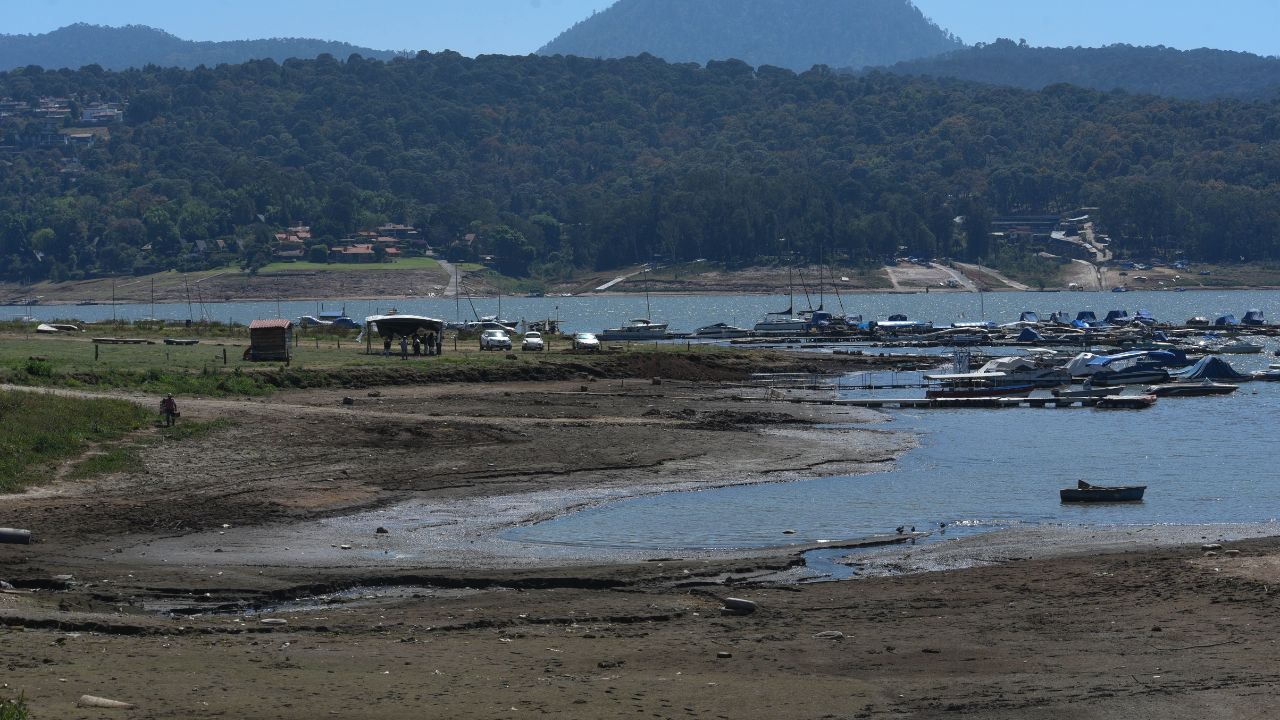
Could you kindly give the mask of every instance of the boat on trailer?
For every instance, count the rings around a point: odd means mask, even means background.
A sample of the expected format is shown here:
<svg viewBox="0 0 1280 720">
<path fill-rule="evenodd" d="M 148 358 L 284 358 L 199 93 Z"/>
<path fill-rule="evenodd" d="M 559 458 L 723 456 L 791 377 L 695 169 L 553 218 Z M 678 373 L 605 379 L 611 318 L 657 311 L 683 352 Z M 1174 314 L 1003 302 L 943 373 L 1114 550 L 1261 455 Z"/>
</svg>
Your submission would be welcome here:
<svg viewBox="0 0 1280 720">
<path fill-rule="evenodd" d="M 1137 502 L 1142 500 L 1147 486 L 1103 486 L 1093 485 L 1084 481 L 1078 481 L 1076 488 L 1065 488 L 1060 491 L 1060 502 Z"/>
</svg>

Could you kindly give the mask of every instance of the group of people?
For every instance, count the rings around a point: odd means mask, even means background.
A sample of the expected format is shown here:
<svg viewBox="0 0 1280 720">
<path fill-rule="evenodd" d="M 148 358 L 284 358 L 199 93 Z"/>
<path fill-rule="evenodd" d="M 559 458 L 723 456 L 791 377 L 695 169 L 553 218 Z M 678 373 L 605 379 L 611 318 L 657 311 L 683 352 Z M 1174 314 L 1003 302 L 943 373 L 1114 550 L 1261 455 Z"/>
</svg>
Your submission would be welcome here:
<svg viewBox="0 0 1280 720">
<path fill-rule="evenodd" d="M 439 354 L 440 350 L 436 333 L 428 333 L 424 336 L 416 334 L 409 336 L 400 336 L 399 340 L 400 354 L 402 359 L 409 357 L 410 342 L 412 345 L 412 354 L 416 356 L 427 355 L 429 356 Z M 387 335 L 384 339 L 384 356 L 389 356 L 392 351 L 393 338 Z"/>
</svg>

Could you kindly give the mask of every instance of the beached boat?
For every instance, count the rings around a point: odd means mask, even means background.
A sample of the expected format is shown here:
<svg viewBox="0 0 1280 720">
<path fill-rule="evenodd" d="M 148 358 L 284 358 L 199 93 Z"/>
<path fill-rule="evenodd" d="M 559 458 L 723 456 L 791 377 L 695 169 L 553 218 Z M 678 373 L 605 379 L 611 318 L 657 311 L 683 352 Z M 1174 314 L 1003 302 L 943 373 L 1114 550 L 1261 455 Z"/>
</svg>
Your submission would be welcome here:
<svg viewBox="0 0 1280 720">
<path fill-rule="evenodd" d="M 1101 486 L 1093 485 L 1084 481 L 1078 481 L 1077 488 L 1065 488 L 1059 491 L 1061 502 L 1134 502 L 1142 500 L 1147 486 Z"/>
<path fill-rule="evenodd" d="M 693 334 L 693 338 L 708 339 L 727 339 L 747 337 L 750 333 L 748 329 L 741 328 L 724 323 L 715 323 L 715 324 L 702 327 L 697 329 Z"/>
<path fill-rule="evenodd" d="M 40 323 L 36 329 L 36 333 L 47 334 L 53 334 L 71 332 L 82 332 L 83 330 L 79 326 L 71 324 L 49 323 Z"/>
<path fill-rule="evenodd" d="M 164 338 L 164 345 L 177 346 L 193 346 L 199 344 L 199 339 L 195 338 Z"/>
<path fill-rule="evenodd" d="M 1199 383 L 1170 383 L 1151 386 L 1145 389 L 1147 393 L 1161 397 L 1192 397 L 1222 395 L 1230 394 L 1238 390 L 1239 386 L 1225 383 L 1217 383 L 1207 380 Z"/>
</svg>

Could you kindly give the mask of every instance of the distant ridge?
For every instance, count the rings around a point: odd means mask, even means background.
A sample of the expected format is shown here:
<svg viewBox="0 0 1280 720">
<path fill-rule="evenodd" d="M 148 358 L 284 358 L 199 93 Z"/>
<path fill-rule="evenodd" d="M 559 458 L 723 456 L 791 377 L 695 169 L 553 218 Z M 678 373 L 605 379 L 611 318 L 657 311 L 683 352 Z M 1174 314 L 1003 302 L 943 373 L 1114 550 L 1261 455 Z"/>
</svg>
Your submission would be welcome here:
<svg viewBox="0 0 1280 720">
<path fill-rule="evenodd" d="M 663 0 L 619 0 L 616 4 L 575 25 L 538 51 L 542 54 L 610 58 L 633 56 L 647 53 L 674 62 L 706 62 L 710 60 L 738 59 L 755 66 L 771 65 L 804 72 L 815 65 L 856 69 L 934 55 L 962 48 L 962 42 L 927 19 L 909 0 Z"/>
<path fill-rule="evenodd" d="M 1266 57 L 1240 52 L 1206 49 L 1183 51 L 1171 48 L 1116 45 L 1100 48 L 1062 48 L 1030 47 L 1005 38 L 993 43 L 958 50 L 939 56 L 902 62 L 888 69 L 899 74 L 945 77 L 1038 90 L 1054 84 L 1064 83 L 1100 90 L 1120 89 L 1132 92 L 1198 100 L 1223 98 L 1264 99 L 1280 96 L 1280 58 Z"/>
<path fill-rule="evenodd" d="M 359 54 L 367 58 L 390 59 L 399 53 L 359 47 L 347 43 L 310 39 L 286 38 L 217 42 L 184 40 L 164 31 L 141 25 L 110 27 L 78 23 L 45 34 L 33 35 L 0 35 L 0 71 L 33 65 L 51 69 L 64 68 L 76 69 L 95 64 L 107 69 L 116 70 L 152 64 L 165 67 L 193 68 L 200 65 L 235 64 L 257 59 L 314 58 L 325 52 L 343 60 L 353 54 Z"/>
</svg>

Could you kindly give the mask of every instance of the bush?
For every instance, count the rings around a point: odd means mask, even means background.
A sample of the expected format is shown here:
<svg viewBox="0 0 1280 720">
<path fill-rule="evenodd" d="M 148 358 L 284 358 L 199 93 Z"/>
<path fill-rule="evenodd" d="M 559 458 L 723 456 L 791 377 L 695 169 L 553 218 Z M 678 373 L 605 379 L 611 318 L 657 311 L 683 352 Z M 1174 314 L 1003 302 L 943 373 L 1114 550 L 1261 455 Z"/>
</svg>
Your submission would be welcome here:
<svg viewBox="0 0 1280 720">
<path fill-rule="evenodd" d="M 29 720 L 30 716 L 24 697 L 20 695 L 17 699 L 11 699 L 0 697 L 0 720 Z"/>
</svg>

